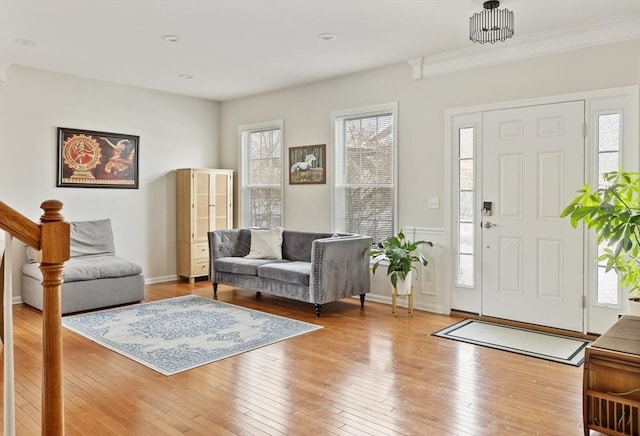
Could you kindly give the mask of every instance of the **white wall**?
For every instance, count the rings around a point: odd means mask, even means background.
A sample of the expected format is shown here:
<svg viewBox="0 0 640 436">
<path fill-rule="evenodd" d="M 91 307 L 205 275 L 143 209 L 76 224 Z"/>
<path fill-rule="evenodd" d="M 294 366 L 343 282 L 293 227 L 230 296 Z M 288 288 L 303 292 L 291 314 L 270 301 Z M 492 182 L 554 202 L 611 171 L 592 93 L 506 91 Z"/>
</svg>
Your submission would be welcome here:
<svg viewBox="0 0 640 436">
<path fill-rule="evenodd" d="M 153 279 L 173 276 L 175 272 L 175 190 L 173 169 L 181 167 L 203 167 L 238 168 L 237 126 L 283 118 L 285 147 L 326 143 L 328 158 L 333 159 L 330 116 L 331 111 L 397 101 L 399 105 L 399 225 L 438 229 L 444 226 L 444 136 L 444 110 L 457 107 L 640 84 L 640 39 L 621 42 L 427 78 L 417 81 L 411 79 L 412 71 L 406 63 L 299 87 L 219 104 L 214 102 L 13 66 L 8 70 L 6 81 L 0 83 L 0 199 L 35 221 L 40 217 L 39 203 L 53 197 L 65 202 L 64 215 L 68 221 L 111 217 L 119 254 L 141 263 L 147 277 Z M 140 135 L 140 190 L 55 188 L 56 130 L 58 126 Z M 330 210 L 332 174 L 330 167 L 326 185 L 285 185 L 285 225 L 293 230 L 331 230 Z M 428 196 L 440 196 L 441 209 L 428 209 Z M 14 262 L 14 281 L 19 289 L 19 259 Z"/>
<path fill-rule="evenodd" d="M 175 169 L 182 167 L 214 167 L 218 166 L 220 106 L 217 102 L 113 84 L 16 66 L 8 69 L 6 81 L 0 83 L 0 200 L 35 221 L 41 216 L 39 206 L 45 199 L 58 199 L 64 203 L 63 213 L 67 221 L 111 218 L 117 253 L 142 265 L 146 278 L 151 280 L 172 277 L 176 274 L 175 215 Z M 129 134 L 140 136 L 139 161 L 139 190 L 88 188 L 56 188 L 57 126 Z M 14 261 L 14 295 L 19 293 L 20 279 L 18 270 L 24 255 L 24 248 L 13 246 L 17 257 Z"/>
<path fill-rule="evenodd" d="M 237 169 L 237 125 L 284 119 L 284 147 L 326 143 L 329 161 L 333 158 L 330 116 L 332 111 L 397 101 L 399 105 L 399 225 L 442 229 L 444 225 L 443 201 L 444 153 L 444 109 L 640 84 L 640 39 L 598 46 L 470 70 L 428 77 L 417 81 L 412 80 L 412 69 L 404 63 L 309 85 L 222 103 L 221 129 L 221 164 L 225 167 Z M 330 210 L 332 173 L 329 167 L 327 185 L 285 185 L 285 227 L 305 230 L 330 230 Z M 428 196 L 438 196 L 441 200 L 439 209 L 429 209 L 427 203 Z M 285 153 L 285 169 L 288 164 L 288 153 Z"/>
</svg>

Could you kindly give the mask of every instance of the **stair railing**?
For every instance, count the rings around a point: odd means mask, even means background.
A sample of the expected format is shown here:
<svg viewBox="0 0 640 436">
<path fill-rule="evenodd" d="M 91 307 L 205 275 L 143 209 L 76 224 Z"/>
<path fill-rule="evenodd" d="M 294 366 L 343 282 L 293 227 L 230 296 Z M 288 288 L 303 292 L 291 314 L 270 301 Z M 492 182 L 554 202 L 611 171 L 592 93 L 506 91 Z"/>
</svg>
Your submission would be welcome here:
<svg viewBox="0 0 640 436">
<path fill-rule="evenodd" d="M 47 200 L 40 206 L 44 212 L 40 219 L 40 223 L 33 222 L 4 203 L 0 201 L 0 228 L 6 232 L 5 247 L 3 259 L 4 269 L 4 303 L 9 312 L 5 312 L 3 337 L 5 358 L 4 389 L 4 435 L 13 435 L 15 431 L 15 410 L 13 364 L 13 332 L 11 304 L 12 300 L 11 275 L 11 248 L 12 238 L 16 238 L 36 250 L 41 250 L 42 256 L 40 267 L 43 277 L 43 328 L 42 332 L 43 338 L 42 411 L 41 434 L 48 436 L 64 436 L 64 413 L 61 302 L 62 270 L 65 262 L 70 256 L 70 231 L 69 224 L 65 222 L 61 213 L 62 203 L 55 200 Z M 8 374 L 12 380 L 7 381 Z"/>
</svg>

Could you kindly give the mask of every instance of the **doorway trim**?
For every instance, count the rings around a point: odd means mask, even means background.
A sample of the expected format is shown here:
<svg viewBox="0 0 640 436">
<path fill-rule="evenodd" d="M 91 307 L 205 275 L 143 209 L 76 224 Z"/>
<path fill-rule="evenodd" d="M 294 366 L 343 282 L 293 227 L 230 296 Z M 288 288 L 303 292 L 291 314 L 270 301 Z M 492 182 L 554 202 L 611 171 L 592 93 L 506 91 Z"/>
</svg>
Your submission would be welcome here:
<svg viewBox="0 0 640 436">
<path fill-rule="evenodd" d="M 453 308 L 452 301 L 455 285 L 455 258 L 457 254 L 454 230 L 458 221 L 453 215 L 457 172 L 453 166 L 457 161 L 457 153 L 455 149 L 455 119 L 459 117 L 477 115 L 480 120 L 485 111 L 558 103 L 581 100 L 585 102 L 585 150 L 584 177 L 585 183 L 593 183 L 595 167 L 595 141 L 592 123 L 595 113 L 602 110 L 602 101 L 611 101 L 612 106 L 623 111 L 622 161 L 625 169 L 636 172 L 640 167 L 640 145 L 639 138 L 640 132 L 639 105 L 640 85 L 630 86 L 519 100 L 464 107 L 445 110 L 445 142 L 444 199 L 444 238 L 449 247 L 448 254 L 443 260 L 444 279 L 443 313 L 450 313 Z M 590 245 L 590 239 L 586 231 L 584 236 L 585 255 L 584 282 L 588 292 L 593 286 L 594 280 L 591 273 L 595 251 Z M 589 332 L 590 299 L 587 298 L 583 333 Z M 480 162 L 482 149 L 481 135 L 476 135 L 476 150 Z M 481 292 L 481 270 L 476 271 L 475 291 Z M 482 179 L 481 166 L 476 166 L 473 177 L 477 181 Z M 474 308 L 463 308 L 464 311 L 481 314 L 481 304 Z M 480 186 L 476 183 L 474 189 L 478 192 Z M 481 255 L 481 251 L 476 249 L 476 254 Z"/>
</svg>

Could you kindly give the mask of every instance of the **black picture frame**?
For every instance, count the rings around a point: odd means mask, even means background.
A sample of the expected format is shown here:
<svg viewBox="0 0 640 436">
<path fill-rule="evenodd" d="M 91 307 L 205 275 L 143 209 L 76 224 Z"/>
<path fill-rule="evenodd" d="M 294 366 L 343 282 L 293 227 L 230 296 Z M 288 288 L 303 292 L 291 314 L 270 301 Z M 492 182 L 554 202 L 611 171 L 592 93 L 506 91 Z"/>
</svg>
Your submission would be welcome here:
<svg viewBox="0 0 640 436">
<path fill-rule="evenodd" d="M 139 189 L 139 136 L 133 135 L 70 128 L 58 127 L 57 132 L 58 141 L 57 152 L 57 187 L 100 188 Z"/>
</svg>

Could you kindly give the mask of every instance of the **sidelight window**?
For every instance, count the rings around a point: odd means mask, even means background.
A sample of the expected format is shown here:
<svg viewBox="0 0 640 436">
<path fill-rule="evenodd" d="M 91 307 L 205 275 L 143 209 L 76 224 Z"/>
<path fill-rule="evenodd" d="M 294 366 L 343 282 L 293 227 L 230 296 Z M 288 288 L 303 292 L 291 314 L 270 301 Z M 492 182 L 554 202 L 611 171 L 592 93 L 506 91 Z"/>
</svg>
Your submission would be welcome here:
<svg viewBox="0 0 640 436">
<path fill-rule="evenodd" d="M 458 129 L 458 213 L 456 285 L 463 287 L 474 287 L 475 283 L 474 258 L 475 217 L 474 170 L 474 127 L 465 127 Z"/>
<path fill-rule="evenodd" d="M 601 176 L 605 173 L 619 170 L 621 162 L 620 157 L 621 127 L 621 113 L 598 114 L 597 123 L 598 179 L 601 186 L 604 182 Z M 607 272 L 605 263 L 599 263 L 597 270 L 597 303 L 609 305 L 619 305 L 618 277 L 614 269 Z M 602 254 L 602 250 L 607 245 L 603 243 L 598 248 L 598 256 Z"/>
</svg>

